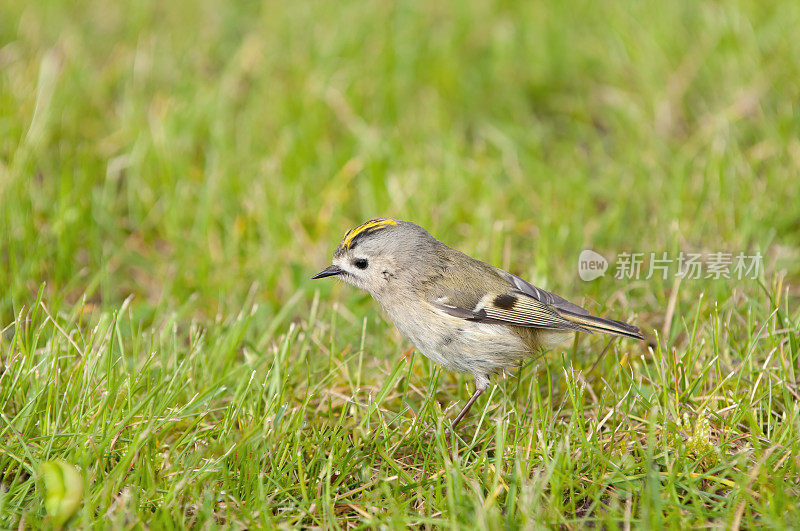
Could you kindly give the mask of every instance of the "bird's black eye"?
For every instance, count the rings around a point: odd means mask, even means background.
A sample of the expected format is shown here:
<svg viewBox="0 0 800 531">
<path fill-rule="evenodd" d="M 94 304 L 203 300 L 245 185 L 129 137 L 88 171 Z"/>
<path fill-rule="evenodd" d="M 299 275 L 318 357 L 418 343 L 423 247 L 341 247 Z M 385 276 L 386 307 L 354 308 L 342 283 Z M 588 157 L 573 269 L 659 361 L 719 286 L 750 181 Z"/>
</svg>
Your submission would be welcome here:
<svg viewBox="0 0 800 531">
<path fill-rule="evenodd" d="M 362 259 L 358 259 L 354 260 L 353 264 L 358 268 L 363 270 L 367 268 L 368 267 L 368 263 L 367 259 L 360 258 Z"/>
</svg>

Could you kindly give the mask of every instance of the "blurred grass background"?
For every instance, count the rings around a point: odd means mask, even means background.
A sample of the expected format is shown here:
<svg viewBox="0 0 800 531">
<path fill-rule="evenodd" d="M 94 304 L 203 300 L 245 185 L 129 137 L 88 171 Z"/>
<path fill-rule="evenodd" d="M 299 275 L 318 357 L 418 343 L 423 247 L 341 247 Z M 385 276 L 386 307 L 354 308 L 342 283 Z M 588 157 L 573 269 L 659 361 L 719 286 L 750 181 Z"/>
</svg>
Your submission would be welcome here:
<svg viewBox="0 0 800 531">
<path fill-rule="evenodd" d="M 254 280 L 260 283 L 259 297 L 276 309 L 324 261 L 340 236 L 354 224 L 381 214 L 414 219 L 454 245 L 493 260 L 492 235 L 512 238 L 514 268 L 525 274 L 532 270 L 561 284 L 575 279 L 573 261 L 582 246 L 671 251 L 678 245 L 740 250 L 798 241 L 797 185 L 800 150 L 798 114 L 800 40 L 791 35 L 800 10 L 791 3 L 755 4 L 679 3 L 670 7 L 644 3 L 579 4 L 466 2 L 431 6 L 388 3 L 124 3 L 6 2 L 2 19 L 2 181 L 4 252 L 2 313 L 9 319 L 13 300 L 26 301 L 44 280 L 54 295 L 114 304 L 134 292 L 139 306 L 179 305 L 191 295 L 198 296 L 197 308 L 214 315 L 221 304 L 236 308 Z"/>
<path fill-rule="evenodd" d="M 105 353 L 138 372 L 161 340 L 165 380 L 194 337 L 192 330 L 205 330 L 205 346 L 188 357 L 199 359 L 194 378 L 165 408 L 185 404 L 195 390 L 217 400 L 254 370 L 262 380 L 279 345 L 286 345 L 288 389 L 324 389 L 354 378 L 353 397 L 363 385 L 381 385 L 406 347 L 365 295 L 336 284 L 310 282 L 347 229 L 374 216 L 415 220 L 447 243 L 611 316 L 634 319 L 649 332 L 662 331 L 658 351 L 701 356 L 686 370 L 710 378 L 701 385 L 713 391 L 742 359 L 753 372 L 770 366 L 769 351 L 747 346 L 763 325 L 780 332 L 773 346 L 782 352 L 791 336 L 795 362 L 800 244 L 800 4 L 793 2 L 490 2 L 401 3 L 389 2 L 30 2 L 11 0 L 0 5 L 0 313 L 6 385 L 4 429 L 50 441 L 35 451 L 13 442 L 5 448 L 6 490 L 17 497 L 9 524 L 44 517 L 32 475 L 12 468 L 9 454 L 33 462 L 58 454 L 89 467 L 95 458 L 81 454 L 86 425 L 55 451 L 51 432 L 41 433 L 34 413 L 47 415 L 59 398 L 20 390 L 29 373 L 9 371 L 18 353 L 46 356 L 70 347 L 65 337 L 85 347 L 103 322 L 117 331 L 119 348 Z M 766 269 L 760 283 L 752 281 L 685 281 L 677 292 L 672 279 L 578 281 L 576 257 L 586 247 L 612 257 L 619 251 L 764 253 Z M 145 506 L 168 521 L 185 523 L 187 498 L 203 497 L 203 487 L 155 479 L 154 472 L 139 484 L 147 495 L 119 514 L 136 515 Z M 325 502 L 304 495 L 304 502 L 276 514 L 280 523 L 319 525 L 380 522 L 356 512 L 316 516 Z M 758 508 L 739 514 L 739 502 L 716 499 L 689 512 L 691 523 L 724 522 L 763 517 L 762 497 L 753 497 Z M 395 492 L 394 524 L 458 524 L 452 500 L 415 521 L 407 499 Z M 88 497 L 101 514 L 111 510 L 115 489 L 97 482 Z M 647 514 L 680 519 L 682 505 L 675 500 L 672 509 L 634 507 L 633 518 L 656 525 Z M 442 403 L 465 398 L 462 379 L 441 374 Z M 570 353 L 576 363 L 591 366 L 603 343 L 585 340 Z M 778 488 L 780 508 L 797 494 L 796 467 Z M 296 408 L 297 424 L 327 430 L 305 402 Z M 88 399 L 77 386 L 59 396 L 67 409 Z M 798 430 L 789 398 L 775 413 Z M 584 523 L 598 514 L 574 509 L 564 521 Z M 365 357 L 355 368 L 333 370 L 336 355 L 345 368 L 354 351 Z M 328 406 L 329 422 L 344 422 L 346 405 Z M 691 323 L 697 317 L 703 348 L 697 355 Z M 675 325 L 663 322 L 671 295 L 675 300 Z M 118 488 L 131 483 L 125 470 L 113 468 Z M 306 347 L 298 351 L 284 343 L 300 332 Z M 705 362 L 722 364 L 715 378 L 701 372 Z M 762 379 L 780 387 L 795 377 L 784 364 L 783 380 Z M 569 395 L 564 382 L 555 382 L 554 401 Z M 397 396 L 386 408 L 399 414 L 406 402 Z M 416 368 L 424 397 L 430 375 Z M 534 519 L 563 524 L 556 516 L 536 514 Z M 564 361 L 557 354 L 550 360 L 559 375 Z M 509 511 L 507 526 L 526 516 Z M 263 433 L 260 450 L 276 443 Z M 252 526 L 241 506 L 235 517 Z M 735 464 L 746 480 L 752 467 Z M 783 467 L 797 461 L 774 454 Z M 597 370 L 615 371 L 611 358 Z M 98 524 L 86 510 L 83 525 Z M 163 499 L 182 500 L 172 511 Z M 537 494 L 557 496 L 552 485 Z M 623 501 L 610 515 L 625 515 Z M 121 369 L 109 361 L 107 377 Z M 314 397 L 314 409 L 330 399 Z M 49 372 L 44 383 L 64 377 Z"/>
</svg>

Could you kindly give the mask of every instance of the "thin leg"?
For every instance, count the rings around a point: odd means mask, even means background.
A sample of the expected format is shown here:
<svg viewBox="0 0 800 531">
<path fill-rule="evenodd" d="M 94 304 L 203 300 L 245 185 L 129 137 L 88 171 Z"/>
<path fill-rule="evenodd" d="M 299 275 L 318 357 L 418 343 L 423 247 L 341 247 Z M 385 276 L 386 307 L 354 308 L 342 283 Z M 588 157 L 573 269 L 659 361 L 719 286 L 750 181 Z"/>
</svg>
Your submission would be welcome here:
<svg viewBox="0 0 800 531">
<path fill-rule="evenodd" d="M 455 429 L 456 425 L 465 417 L 475 402 L 484 392 L 488 387 L 489 379 L 485 377 L 483 378 L 476 378 L 476 389 L 472 396 L 452 422 L 451 425 L 451 429 Z"/>
</svg>

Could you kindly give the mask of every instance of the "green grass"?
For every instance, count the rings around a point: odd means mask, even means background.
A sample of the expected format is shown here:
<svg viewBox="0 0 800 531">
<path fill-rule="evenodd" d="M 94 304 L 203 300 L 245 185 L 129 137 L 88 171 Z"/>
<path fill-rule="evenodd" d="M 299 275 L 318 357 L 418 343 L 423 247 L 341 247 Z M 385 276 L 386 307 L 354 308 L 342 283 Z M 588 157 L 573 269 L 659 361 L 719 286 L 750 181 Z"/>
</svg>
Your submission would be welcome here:
<svg viewBox="0 0 800 531">
<path fill-rule="evenodd" d="M 325 2 L 11 2 L 0 10 L 0 528 L 55 526 L 46 509 L 42 463 L 62 459 L 78 469 L 86 487 L 71 524 L 86 528 L 258 526 L 399 527 L 798 527 L 800 487 L 800 213 L 800 5 L 796 2 Z M 442 429 L 473 390 L 469 377 L 443 372 L 413 351 L 365 294 L 335 282 L 311 281 L 347 229 L 376 215 L 413 219 L 450 244 L 585 305 L 594 312 L 640 324 L 654 346 L 617 340 L 601 358 L 607 340 L 588 336 L 498 379 L 448 445 Z M 765 267 L 757 280 L 665 279 L 579 281 L 576 256 L 586 247 L 602 252 L 762 252 Z"/>
</svg>

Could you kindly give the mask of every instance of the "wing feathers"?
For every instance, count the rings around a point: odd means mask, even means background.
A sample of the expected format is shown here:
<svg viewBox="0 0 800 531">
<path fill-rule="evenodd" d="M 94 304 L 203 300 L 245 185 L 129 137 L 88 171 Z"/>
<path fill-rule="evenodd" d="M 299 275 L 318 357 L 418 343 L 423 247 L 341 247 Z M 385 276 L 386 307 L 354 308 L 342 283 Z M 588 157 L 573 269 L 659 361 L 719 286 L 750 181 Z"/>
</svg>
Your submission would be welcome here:
<svg viewBox="0 0 800 531">
<path fill-rule="evenodd" d="M 561 315 L 572 322 L 577 323 L 586 328 L 604 333 L 634 338 L 642 340 L 645 339 L 638 327 L 624 322 L 588 315 L 577 315 L 564 311 Z"/>
<path fill-rule="evenodd" d="M 587 333 L 598 332 L 619 335 L 641 339 L 642 335 L 637 327 L 621 322 L 593 316 L 585 309 L 555 294 L 536 287 L 515 275 L 469 258 L 475 269 L 468 272 L 474 275 L 483 275 L 488 292 L 464 287 L 472 285 L 469 276 L 461 270 L 449 272 L 454 280 L 438 285 L 434 292 L 438 295 L 430 304 L 449 315 L 461 319 L 474 322 L 567 331 L 577 331 Z M 449 278 L 445 275 L 437 278 Z"/>
<path fill-rule="evenodd" d="M 519 277 L 503 270 L 497 270 L 501 277 L 517 290 L 543 303 L 553 307 L 559 310 L 565 310 L 578 315 L 589 315 L 588 311 L 581 307 L 563 298 L 556 294 L 539 288 Z"/>
<path fill-rule="evenodd" d="M 474 309 L 470 310 L 451 305 L 444 301 L 438 301 L 432 304 L 450 315 L 471 321 L 486 323 L 511 325 L 559 330 L 572 330 L 588 332 L 581 324 L 573 322 L 561 316 L 556 310 L 537 300 L 519 291 L 514 291 L 507 293 L 487 295 L 478 302 Z"/>
</svg>

